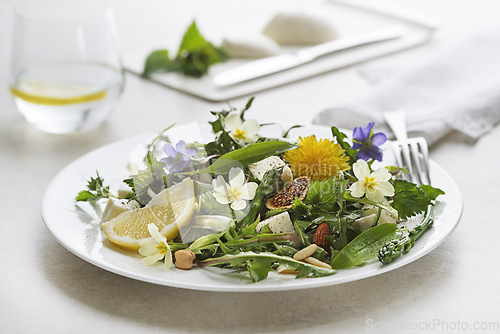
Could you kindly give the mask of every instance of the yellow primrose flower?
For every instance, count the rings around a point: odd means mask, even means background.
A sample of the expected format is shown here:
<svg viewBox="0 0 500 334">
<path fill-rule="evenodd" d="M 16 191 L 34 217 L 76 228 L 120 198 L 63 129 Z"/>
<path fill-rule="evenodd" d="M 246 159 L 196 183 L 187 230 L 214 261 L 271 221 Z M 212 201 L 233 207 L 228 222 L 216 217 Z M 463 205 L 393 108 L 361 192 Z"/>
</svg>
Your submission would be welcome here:
<svg viewBox="0 0 500 334">
<path fill-rule="evenodd" d="M 246 143 L 251 142 L 255 142 L 257 139 L 257 135 L 260 129 L 260 124 L 254 119 L 250 119 L 243 122 L 238 114 L 233 113 L 229 115 L 225 118 L 225 127 L 228 132 L 236 139 Z"/>
<path fill-rule="evenodd" d="M 314 135 L 303 138 L 299 136 L 299 148 L 285 152 L 284 159 L 289 163 L 295 177 L 302 176 L 307 176 L 312 180 L 329 178 L 338 176 L 339 171 L 349 170 L 351 168 L 348 163 L 348 158 L 341 146 L 330 140 L 326 139 L 317 140 Z"/>
<path fill-rule="evenodd" d="M 165 257 L 165 268 L 169 269 L 172 263 L 172 253 L 165 236 L 161 235 L 157 227 L 153 222 L 148 225 L 148 229 L 152 237 L 152 238 L 143 239 L 140 243 L 139 253 L 144 256 L 147 256 L 140 262 L 145 265 L 152 265 L 161 260 Z"/>
<path fill-rule="evenodd" d="M 386 168 L 381 168 L 371 173 L 368 164 L 363 159 L 358 159 L 356 163 L 353 166 L 353 171 L 358 181 L 352 184 L 349 189 L 353 197 L 359 198 L 366 194 L 366 198 L 374 202 L 381 202 L 385 200 L 385 196 L 394 196 L 394 189 L 391 183 L 387 182 L 391 179 L 391 175 Z"/>
</svg>

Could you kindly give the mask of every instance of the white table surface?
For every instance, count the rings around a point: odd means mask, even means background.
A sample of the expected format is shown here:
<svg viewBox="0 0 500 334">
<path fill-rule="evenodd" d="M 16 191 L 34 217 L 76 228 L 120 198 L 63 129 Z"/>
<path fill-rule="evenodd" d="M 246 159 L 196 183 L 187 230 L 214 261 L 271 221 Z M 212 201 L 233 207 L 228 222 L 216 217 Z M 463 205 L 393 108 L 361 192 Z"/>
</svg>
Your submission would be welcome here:
<svg viewBox="0 0 500 334">
<path fill-rule="evenodd" d="M 46 134 L 28 125 L 15 109 L 7 88 L 13 0 L 1 0 L 0 5 L 0 81 L 5 83 L 0 93 L 0 164 L 2 197 L 0 276 L 0 333 L 260 333 L 283 332 L 291 333 L 444 332 L 473 326 L 498 332 L 500 320 L 500 281 L 498 201 L 500 152 L 500 126 L 471 145 L 456 134 L 452 134 L 431 148 L 431 157 L 455 179 L 461 189 L 465 205 L 461 222 L 453 234 L 432 253 L 404 267 L 382 275 L 342 285 L 298 291 L 258 293 L 222 293 L 193 291 L 154 285 L 119 276 L 96 267 L 80 259 L 61 246 L 46 228 L 40 215 L 40 202 L 46 186 L 59 170 L 76 158 L 100 146 L 125 138 L 150 131 L 158 131 L 168 124 L 210 120 L 209 110 L 218 110 L 226 104 L 209 102 L 163 87 L 128 74 L 124 94 L 118 106 L 106 124 L 90 132 L 67 135 Z M 149 1 L 116 0 L 112 2 L 124 53 L 146 39 L 157 42 L 176 40 L 194 15 L 206 30 L 233 13 L 255 12 L 267 8 L 264 1 Z M 309 123 L 316 113 L 336 103 L 362 96 L 373 88 L 359 74 L 359 68 L 355 66 L 259 93 L 249 115 L 263 121 L 287 121 L 293 123 Z M 471 32 L 497 24 L 500 2 L 493 0 L 384 0 L 388 4 L 395 3 L 440 17 L 444 24 L 431 42 L 423 46 L 372 61 L 371 64 L 400 69 L 408 68 Z M 289 1 L 271 1 L 271 7 L 287 6 Z M 243 106 L 248 96 L 230 102 L 235 106 Z"/>
</svg>

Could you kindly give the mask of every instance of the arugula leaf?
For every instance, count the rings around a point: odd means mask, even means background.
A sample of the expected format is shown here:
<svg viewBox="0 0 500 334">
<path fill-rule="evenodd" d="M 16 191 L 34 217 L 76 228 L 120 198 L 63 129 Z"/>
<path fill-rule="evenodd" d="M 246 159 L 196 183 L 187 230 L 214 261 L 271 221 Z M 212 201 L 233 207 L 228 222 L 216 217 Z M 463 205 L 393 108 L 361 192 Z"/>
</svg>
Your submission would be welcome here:
<svg viewBox="0 0 500 334">
<path fill-rule="evenodd" d="M 387 223 L 373 227 L 362 233 L 355 238 L 336 255 L 330 264 L 335 269 L 343 269 L 362 265 L 376 257 L 380 249 L 388 242 L 396 238 L 398 229 L 397 224 L 393 223 Z"/>
<path fill-rule="evenodd" d="M 342 148 L 345 152 L 347 157 L 349 157 L 349 164 L 352 166 L 357 160 L 357 151 L 352 149 L 350 144 L 347 139 L 347 136 L 337 128 L 334 126 L 332 126 L 331 129 L 333 137 Z"/>
<path fill-rule="evenodd" d="M 329 276 L 335 274 L 335 270 L 323 268 L 312 265 L 286 257 L 281 256 L 271 253 L 244 252 L 234 255 L 228 255 L 221 257 L 198 262 L 199 266 L 212 266 L 224 264 L 229 264 L 235 267 L 246 267 L 250 274 L 250 276 L 254 282 L 260 281 L 267 278 L 269 272 L 273 271 L 273 265 L 279 264 L 280 270 L 285 269 L 300 270 L 296 277 L 297 278 L 308 277 L 320 277 Z"/>
<path fill-rule="evenodd" d="M 157 50 L 149 54 L 146 60 L 144 70 L 142 75 L 146 77 L 150 75 L 155 72 L 173 72 L 178 71 L 179 67 L 177 63 L 170 59 L 169 54 L 167 50 Z"/>
<path fill-rule="evenodd" d="M 404 220 L 424 212 L 431 203 L 431 201 L 424 191 L 420 189 L 417 185 L 407 181 L 399 179 L 395 179 L 392 183 L 395 190 L 395 194 L 391 206 L 398 211 L 399 217 Z"/>
<path fill-rule="evenodd" d="M 421 184 L 420 189 L 423 190 L 426 195 L 430 200 L 434 200 L 440 195 L 442 195 L 446 193 L 442 190 L 438 188 L 433 187 L 429 185 L 422 185 Z"/>
</svg>

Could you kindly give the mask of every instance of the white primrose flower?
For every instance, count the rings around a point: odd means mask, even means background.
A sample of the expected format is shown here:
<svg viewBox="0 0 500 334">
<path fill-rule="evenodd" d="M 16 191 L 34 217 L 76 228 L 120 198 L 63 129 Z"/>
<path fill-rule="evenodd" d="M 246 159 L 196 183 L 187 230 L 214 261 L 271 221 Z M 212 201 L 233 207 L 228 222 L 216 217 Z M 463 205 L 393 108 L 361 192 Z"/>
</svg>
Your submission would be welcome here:
<svg viewBox="0 0 500 334">
<path fill-rule="evenodd" d="M 381 168 L 371 173 L 368 164 L 363 159 L 358 159 L 353 165 L 353 171 L 358 181 L 351 185 L 349 189 L 353 197 L 359 198 L 366 194 L 366 198 L 376 203 L 382 202 L 385 198 L 385 196 L 394 196 L 394 187 L 388 182 L 391 178 L 391 175 L 386 168 Z"/>
<path fill-rule="evenodd" d="M 246 143 L 249 142 L 253 142 L 257 139 L 257 135 L 260 129 L 260 125 L 256 119 L 250 119 L 242 122 L 240 116 L 234 113 L 229 115 L 225 119 L 225 127 L 228 132 L 230 132 L 233 137 Z"/>
<path fill-rule="evenodd" d="M 148 229 L 152 237 L 153 238 L 148 238 L 141 241 L 139 250 L 138 250 L 141 255 L 146 256 L 145 258 L 141 260 L 142 264 L 150 266 L 161 260 L 165 257 L 165 268 L 169 269 L 172 263 L 172 253 L 165 236 L 161 235 L 157 227 L 153 222 L 148 225 Z"/>
<path fill-rule="evenodd" d="M 225 182 L 224 178 L 220 175 L 212 181 L 212 185 L 215 190 L 213 194 L 216 199 L 219 203 L 224 205 L 229 204 L 233 210 L 243 210 L 247 204 L 246 200 L 253 200 L 258 185 L 254 182 L 245 183 L 245 176 L 242 168 L 231 168 L 229 175 L 229 185 Z"/>
</svg>

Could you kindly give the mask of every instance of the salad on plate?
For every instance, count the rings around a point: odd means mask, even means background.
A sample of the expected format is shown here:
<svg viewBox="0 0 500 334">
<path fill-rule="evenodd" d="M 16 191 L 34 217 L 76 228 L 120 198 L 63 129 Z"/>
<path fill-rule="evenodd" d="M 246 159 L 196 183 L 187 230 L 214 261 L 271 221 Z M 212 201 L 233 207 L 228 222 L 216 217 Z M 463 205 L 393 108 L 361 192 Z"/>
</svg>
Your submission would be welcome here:
<svg viewBox="0 0 500 334">
<path fill-rule="evenodd" d="M 227 110 L 211 112 L 215 119 L 210 124 L 214 139 L 208 143 L 179 141 L 170 142 L 168 128 L 147 143 L 147 150 L 141 165 L 129 164 L 130 175 L 119 190 L 112 192 L 99 173 L 88 181 L 87 188 L 76 195 L 76 202 L 85 201 L 102 206 L 101 228 L 106 237 L 114 244 L 143 256 L 142 264 L 164 270 L 198 270 L 213 266 L 230 269 L 248 276 L 255 282 L 266 279 L 271 272 L 303 278 L 330 276 L 340 270 L 379 261 L 385 264 L 409 251 L 417 240 L 433 223 L 433 208 L 437 198 L 443 191 L 429 185 L 417 185 L 402 179 L 405 169 L 393 166 L 375 167 L 382 161 L 384 152 L 380 146 L 388 139 L 383 133 L 373 133 L 374 122 L 354 128 L 351 138 L 337 127 L 331 127 L 331 139 L 319 139 L 314 135 L 300 137 L 296 142 L 287 138 L 294 126 L 275 137 L 260 135 L 262 128 L 268 126 L 246 116 L 252 104 L 253 97 L 242 110 L 231 107 Z"/>
</svg>

